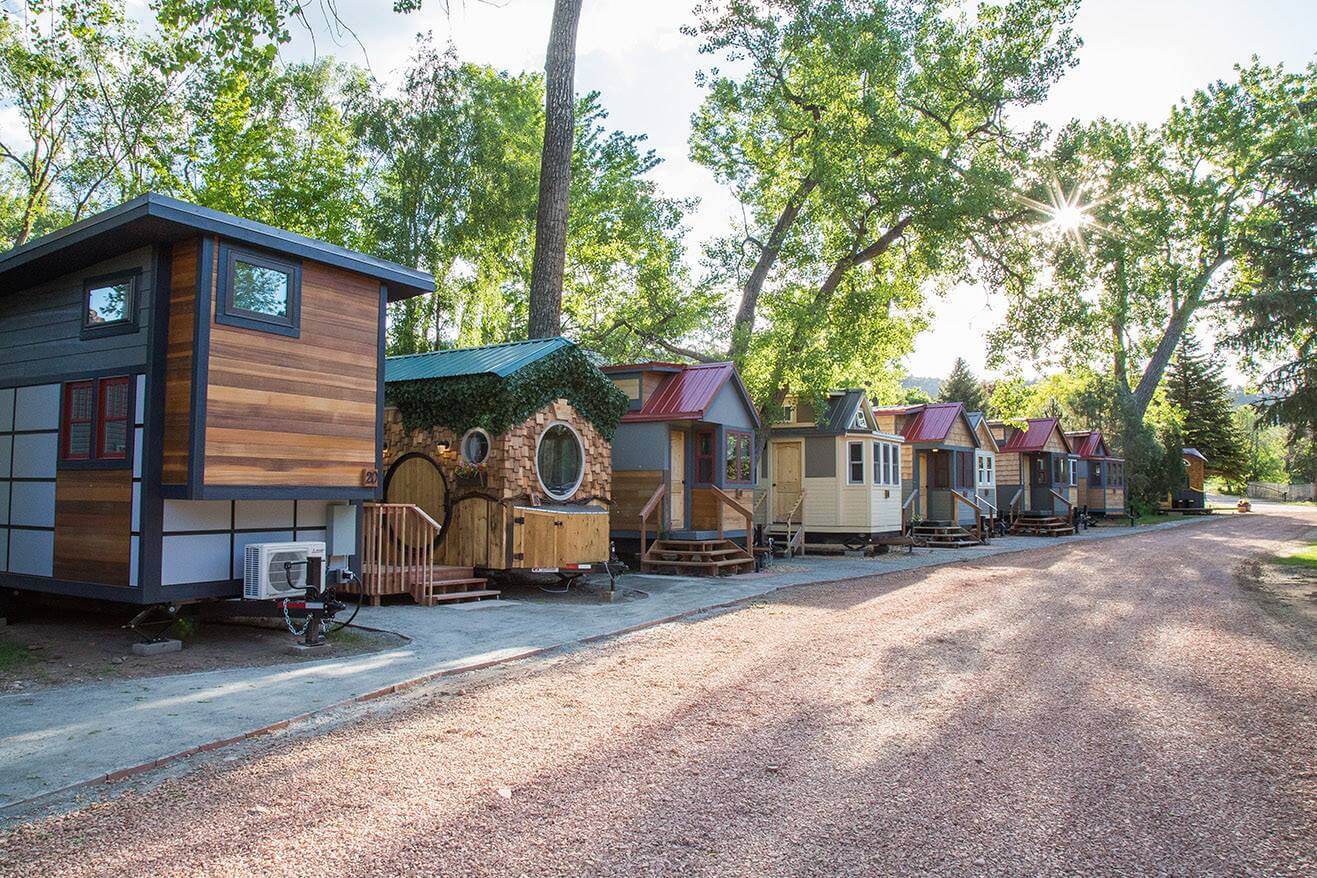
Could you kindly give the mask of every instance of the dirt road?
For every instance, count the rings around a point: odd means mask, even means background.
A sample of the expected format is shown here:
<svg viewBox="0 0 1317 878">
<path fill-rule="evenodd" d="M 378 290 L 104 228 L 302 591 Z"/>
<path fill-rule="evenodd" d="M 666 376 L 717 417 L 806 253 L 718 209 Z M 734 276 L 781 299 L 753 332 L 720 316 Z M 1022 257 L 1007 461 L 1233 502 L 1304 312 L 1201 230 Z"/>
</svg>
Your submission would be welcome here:
<svg viewBox="0 0 1317 878">
<path fill-rule="evenodd" d="M 514 875 L 1311 874 L 1317 867 L 1317 664 L 1312 631 L 1236 577 L 1250 559 L 1317 525 L 1314 511 L 1275 507 L 1264 514 L 1119 539 L 1076 544 L 838 585 L 797 588 L 744 609 L 665 627 L 474 682 L 447 681 L 415 706 L 358 722 L 311 740 L 274 742 L 250 759 L 211 766 L 93 808 L 23 826 L 0 838 L 0 876 L 283 876 Z"/>
</svg>

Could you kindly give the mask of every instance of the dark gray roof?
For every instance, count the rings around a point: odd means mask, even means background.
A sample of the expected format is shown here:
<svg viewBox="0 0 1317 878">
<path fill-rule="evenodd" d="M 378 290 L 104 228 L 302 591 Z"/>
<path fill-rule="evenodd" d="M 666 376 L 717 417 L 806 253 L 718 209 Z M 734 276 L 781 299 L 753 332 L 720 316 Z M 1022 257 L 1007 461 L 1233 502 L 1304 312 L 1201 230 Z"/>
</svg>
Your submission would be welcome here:
<svg viewBox="0 0 1317 878">
<path fill-rule="evenodd" d="M 561 336 L 467 348 L 450 349 L 386 358 L 385 379 L 388 383 L 422 379 L 449 378 L 477 374 L 491 374 L 504 378 L 524 367 L 560 349 L 573 346 L 571 342 Z"/>
<path fill-rule="evenodd" d="M 851 431 L 851 421 L 857 408 L 865 398 L 865 391 L 861 389 L 849 389 L 830 394 L 826 401 L 827 411 L 821 424 L 814 426 L 796 426 L 774 425 L 774 435 L 841 435 Z"/>
<path fill-rule="evenodd" d="M 427 273 L 278 228 L 153 193 L 148 193 L 0 254 L 0 290 L 14 291 L 52 276 L 72 272 L 125 251 L 152 244 L 169 242 L 205 232 L 283 253 L 305 258 L 377 278 L 387 289 L 390 302 L 435 290 L 433 277 Z"/>
</svg>

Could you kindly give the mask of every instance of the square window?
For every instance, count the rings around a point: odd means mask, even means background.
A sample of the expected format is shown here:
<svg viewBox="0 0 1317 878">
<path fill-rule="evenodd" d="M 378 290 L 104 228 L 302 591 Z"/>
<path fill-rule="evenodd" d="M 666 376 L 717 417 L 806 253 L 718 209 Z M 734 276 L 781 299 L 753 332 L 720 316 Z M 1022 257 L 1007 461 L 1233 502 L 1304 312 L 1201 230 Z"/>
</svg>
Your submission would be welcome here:
<svg viewBox="0 0 1317 878">
<path fill-rule="evenodd" d="M 298 263 L 221 243 L 218 280 L 219 302 L 215 318 L 217 323 L 296 337 L 300 334 L 300 303 L 301 269 Z"/>
<path fill-rule="evenodd" d="M 133 271 L 87 279 L 84 283 L 81 337 L 86 338 L 137 331 L 136 307 L 138 272 Z"/>
</svg>

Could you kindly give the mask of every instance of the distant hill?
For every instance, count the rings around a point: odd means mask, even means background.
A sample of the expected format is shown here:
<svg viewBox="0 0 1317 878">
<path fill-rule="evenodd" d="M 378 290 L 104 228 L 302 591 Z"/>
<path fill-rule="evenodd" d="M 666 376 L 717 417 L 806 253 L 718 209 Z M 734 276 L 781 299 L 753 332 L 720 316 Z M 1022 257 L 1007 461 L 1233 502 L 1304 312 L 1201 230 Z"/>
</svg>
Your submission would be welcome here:
<svg viewBox="0 0 1317 878">
<path fill-rule="evenodd" d="M 931 398 L 936 399 L 941 391 L 942 379 L 933 377 L 929 377 L 911 376 L 903 379 L 900 385 L 904 388 L 917 388 L 921 389 L 928 394 Z"/>
</svg>

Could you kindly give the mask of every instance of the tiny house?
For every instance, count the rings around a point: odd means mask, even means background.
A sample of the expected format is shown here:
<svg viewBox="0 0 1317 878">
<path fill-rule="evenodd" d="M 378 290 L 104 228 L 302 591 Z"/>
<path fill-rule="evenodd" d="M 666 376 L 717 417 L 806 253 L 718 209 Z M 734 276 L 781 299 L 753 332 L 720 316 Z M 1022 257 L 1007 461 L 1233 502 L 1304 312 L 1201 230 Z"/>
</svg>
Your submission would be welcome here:
<svg viewBox="0 0 1317 878">
<path fill-rule="evenodd" d="M 760 471 L 760 489 L 764 494 L 765 522 L 775 536 L 788 536 L 786 526 L 789 520 L 804 527 L 806 543 L 838 543 L 853 549 L 868 546 L 877 538 L 901 533 L 901 435 L 879 432 L 867 394 L 859 388 L 829 393 L 821 417 L 794 400 L 784 407 L 784 420 L 769 427 L 765 455 Z"/>
<path fill-rule="evenodd" d="M 385 364 L 384 493 L 388 507 L 415 507 L 424 513 L 403 539 L 410 545 L 421 540 L 436 566 L 462 569 L 464 580 L 472 571 L 553 572 L 574 575 L 604 565 L 610 558 L 608 505 L 612 494 L 611 440 L 627 402 L 583 352 L 565 338 L 550 338 L 390 357 Z M 393 591 L 411 592 L 423 600 L 412 582 L 395 576 Z M 386 508 L 379 515 L 399 515 Z"/>
<path fill-rule="evenodd" d="M 1075 457 L 1069 440 L 1062 429 L 1058 418 L 1027 419 L 1023 426 L 998 421 L 988 423 L 1000 450 L 997 456 L 997 505 L 1003 517 L 1069 517 L 1076 502 L 1076 480 Z"/>
<path fill-rule="evenodd" d="M 972 427 L 979 446 L 975 453 L 975 492 L 979 499 L 981 509 L 990 511 L 997 518 L 996 473 L 996 459 L 1000 449 L 983 412 L 967 412 L 967 417 Z"/>
<path fill-rule="evenodd" d="M 978 488 L 977 470 L 983 449 L 981 441 L 962 403 L 952 402 L 880 408 L 874 410 L 878 429 L 884 433 L 901 435 L 904 444 L 902 482 L 903 504 L 908 518 L 947 523 L 961 527 L 977 525 L 980 518 L 987 515 L 987 509 L 974 506 Z"/>
<path fill-rule="evenodd" d="M 1184 487 L 1174 491 L 1172 498 L 1172 507 L 1177 509 L 1200 510 L 1206 509 L 1205 490 L 1205 471 L 1208 460 L 1197 448 L 1185 447 L 1183 451 L 1186 479 Z"/>
<path fill-rule="evenodd" d="M 1066 437 L 1070 441 L 1076 460 L 1076 503 L 1080 506 L 1086 508 L 1090 515 L 1106 516 L 1122 514 L 1126 509 L 1124 461 L 1111 455 L 1110 449 L 1100 430 L 1066 432 Z"/>
<path fill-rule="evenodd" d="M 386 303 L 434 290 L 430 275 L 289 232 L 150 193 L 9 251 L 0 263 L 0 586 L 140 605 L 241 595 L 245 546 L 256 542 L 327 541 L 330 568 L 358 567 L 359 504 L 377 497 Z"/>
<path fill-rule="evenodd" d="M 737 540 L 741 549 L 748 549 L 753 536 L 745 512 L 752 511 L 757 432 L 761 428 L 758 414 L 733 362 L 690 364 L 649 362 L 602 367 L 629 402 L 612 445 L 614 491 L 611 528 L 614 540 L 621 546 L 640 549 L 644 568 L 642 537 L 652 525 L 671 545 L 697 553 L 697 546 Z M 705 556 L 676 559 L 693 563 L 709 559 Z M 642 528 L 642 513 L 648 509 L 650 516 Z M 733 552 L 729 546 L 710 551 Z"/>
</svg>

